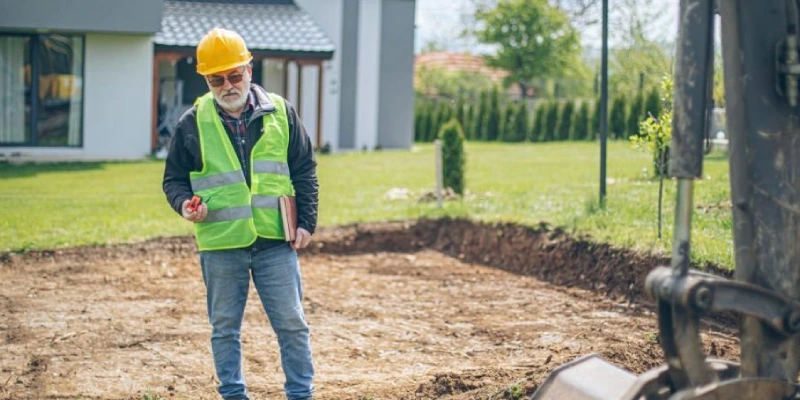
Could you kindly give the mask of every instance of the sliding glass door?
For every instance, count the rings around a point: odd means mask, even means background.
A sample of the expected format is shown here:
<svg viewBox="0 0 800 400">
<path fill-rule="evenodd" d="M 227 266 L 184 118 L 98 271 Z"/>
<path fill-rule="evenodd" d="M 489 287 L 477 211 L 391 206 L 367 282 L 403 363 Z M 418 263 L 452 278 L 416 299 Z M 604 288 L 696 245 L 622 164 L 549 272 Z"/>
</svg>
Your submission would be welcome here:
<svg viewBox="0 0 800 400">
<path fill-rule="evenodd" d="M 78 147 L 82 145 L 83 78 L 84 40 L 82 36 L 50 35 L 24 35 L 0 33 L 0 146 L 63 147 Z"/>
</svg>

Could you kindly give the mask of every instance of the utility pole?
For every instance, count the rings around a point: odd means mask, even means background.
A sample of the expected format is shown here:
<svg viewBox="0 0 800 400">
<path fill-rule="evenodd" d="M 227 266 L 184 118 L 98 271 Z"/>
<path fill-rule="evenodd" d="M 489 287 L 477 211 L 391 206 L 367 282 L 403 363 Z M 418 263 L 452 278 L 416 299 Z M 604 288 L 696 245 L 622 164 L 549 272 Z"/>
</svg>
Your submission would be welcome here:
<svg viewBox="0 0 800 400">
<path fill-rule="evenodd" d="M 601 87 L 600 110 L 600 178 L 600 205 L 604 207 L 606 196 L 606 163 L 607 153 L 608 103 L 608 0 L 602 0 L 602 44 L 601 67 Z"/>
</svg>

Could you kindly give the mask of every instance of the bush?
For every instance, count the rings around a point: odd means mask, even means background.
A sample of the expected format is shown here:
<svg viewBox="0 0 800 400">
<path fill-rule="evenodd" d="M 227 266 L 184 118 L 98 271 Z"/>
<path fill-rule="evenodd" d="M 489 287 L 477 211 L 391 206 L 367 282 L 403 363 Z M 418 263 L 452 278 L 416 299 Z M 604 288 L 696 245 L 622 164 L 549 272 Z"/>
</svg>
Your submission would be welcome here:
<svg viewBox="0 0 800 400">
<path fill-rule="evenodd" d="M 465 181 L 465 165 L 466 159 L 464 149 L 464 136 L 462 128 L 456 119 L 452 119 L 443 126 L 438 136 L 442 141 L 442 152 L 443 184 L 445 188 L 450 188 L 460 195 L 464 195 Z"/>
<path fill-rule="evenodd" d="M 570 133 L 570 140 L 586 140 L 588 137 L 590 128 L 589 125 L 589 105 L 587 101 L 583 101 L 576 115 L 573 123 L 573 127 Z"/>
<path fill-rule="evenodd" d="M 504 107 L 504 111 L 499 126 L 498 141 L 508 141 L 512 134 L 508 131 L 513 128 L 513 119 L 517 111 L 517 109 L 513 103 L 509 103 Z"/>
<path fill-rule="evenodd" d="M 594 103 L 593 107 L 592 116 L 588 134 L 587 139 L 593 141 L 599 139 L 600 129 L 600 122 L 601 117 L 600 106 L 600 99 L 597 99 Z"/>
<path fill-rule="evenodd" d="M 653 158 L 654 176 L 666 176 L 670 150 L 670 144 L 672 132 L 672 89 L 673 83 L 671 77 L 665 77 L 662 82 L 662 91 L 665 95 L 663 102 L 663 108 L 658 116 L 648 116 L 640 125 L 640 130 L 638 135 L 631 135 L 630 139 L 635 146 L 641 149 L 651 152 Z"/>
<path fill-rule="evenodd" d="M 545 121 L 542 134 L 542 141 L 551 141 L 555 140 L 557 132 L 559 105 L 557 101 L 552 101 L 548 106 L 548 110 Z"/>
<path fill-rule="evenodd" d="M 478 106 L 478 110 L 475 116 L 473 128 L 473 135 L 472 139 L 477 140 L 482 140 L 486 137 L 485 128 L 485 120 L 487 117 L 489 105 L 488 100 L 488 95 L 487 91 L 481 91 Z"/>
<path fill-rule="evenodd" d="M 530 133 L 529 131 L 528 141 L 533 142 L 537 142 L 541 140 L 544 125 L 545 117 L 546 119 L 547 108 L 546 104 L 539 104 L 536 108 L 533 124 Z"/>
<path fill-rule="evenodd" d="M 644 118 L 644 99 L 641 93 L 636 95 L 630 105 L 628 117 L 627 131 L 629 135 L 638 135 L 639 131 L 639 124 Z"/>
<path fill-rule="evenodd" d="M 529 134 L 530 127 L 527 104 L 523 101 L 518 104 L 517 111 L 514 116 L 512 123 L 511 122 L 512 127 L 510 131 L 512 134 L 512 141 L 519 142 L 525 141 Z"/>
<path fill-rule="evenodd" d="M 501 113 L 500 115 L 498 87 L 494 87 L 491 93 L 488 112 L 486 116 L 485 123 L 484 139 L 488 141 L 493 141 L 497 140 L 499 134 Z"/>
<path fill-rule="evenodd" d="M 615 97 L 612 104 L 609 119 L 609 138 L 614 138 L 616 139 L 626 137 L 626 100 L 624 95 L 620 95 Z"/>
<path fill-rule="evenodd" d="M 564 104 L 560 116 L 560 121 L 557 128 L 558 136 L 558 140 L 569 140 L 570 136 L 570 131 L 572 127 L 572 122 L 574 115 L 574 103 L 571 99 Z"/>
<path fill-rule="evenodd" d="M 464 122 L 462 126 L 464 128 L 465 138 L 469 140 L 475 140 L 474 129 L 474 118 L 475 120 L 474 109 L 475 107 L 471 104 L 466 107 L 468 107 Z"/>
<path fill-rule="evenodd" d="M 657 87 L 653 87 L 649 93 L 646 99 L 644 107 L 644 118 L 647 118 L 649 116 L 657 117 L 660 115 L 662 108 L 662 101 Z"/>
</svg>

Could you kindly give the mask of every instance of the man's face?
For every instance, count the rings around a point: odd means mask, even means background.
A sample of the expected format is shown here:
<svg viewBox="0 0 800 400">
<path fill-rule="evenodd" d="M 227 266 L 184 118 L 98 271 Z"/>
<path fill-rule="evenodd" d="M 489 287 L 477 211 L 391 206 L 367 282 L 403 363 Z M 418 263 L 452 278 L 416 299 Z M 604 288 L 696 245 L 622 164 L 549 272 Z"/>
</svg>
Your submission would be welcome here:
<svg viewBox="0 0 800 400">
<path fill-rule="evenodd" d="M 206 80 L 209 87 L 220 107 L 227 111 L 238 111 L 243 108 L 247 100 L 247 95 L 250 87 L 252 70 L 249 65 L 206 76 Z"/>
</svg>

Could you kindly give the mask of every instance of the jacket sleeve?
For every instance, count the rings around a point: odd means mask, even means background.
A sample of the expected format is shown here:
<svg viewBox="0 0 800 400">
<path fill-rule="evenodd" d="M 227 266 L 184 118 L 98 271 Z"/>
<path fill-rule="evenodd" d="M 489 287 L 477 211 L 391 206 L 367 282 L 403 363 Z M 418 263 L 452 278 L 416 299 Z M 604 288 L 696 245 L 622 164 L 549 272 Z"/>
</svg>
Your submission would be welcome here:
<svg viewBox="0 0 800 400">
<path fill-rule="evenodd" d="M 176 131 L 171 141 L 169 151 L 166 159 L 162 187 L 168 201 L 172 208 L 180 215 L 183 202 L 191 198 L 193 194 L 190 181 L 190 172 L 197 169 L 197 156 L 191 151 L 193 143 L 196 147 L 196 135 L 193 136 L 188 131 L 192 131 L 192 126 L 191 122 L 194 118 L 193 108 L 183 116 L 178 123 Z"/>
<path fill-rule="evenodd" d="M 285 100 L 289 129 L 288 162 L 291 178 L 295 191 L 298 213 L 298 226 L 313 234 L 316 228 L 318 213 L 318 195 L 319 189 L 316 171 L 317 164 L 312 143 L 295 109 L 289 102 Z"/>
</svg>

